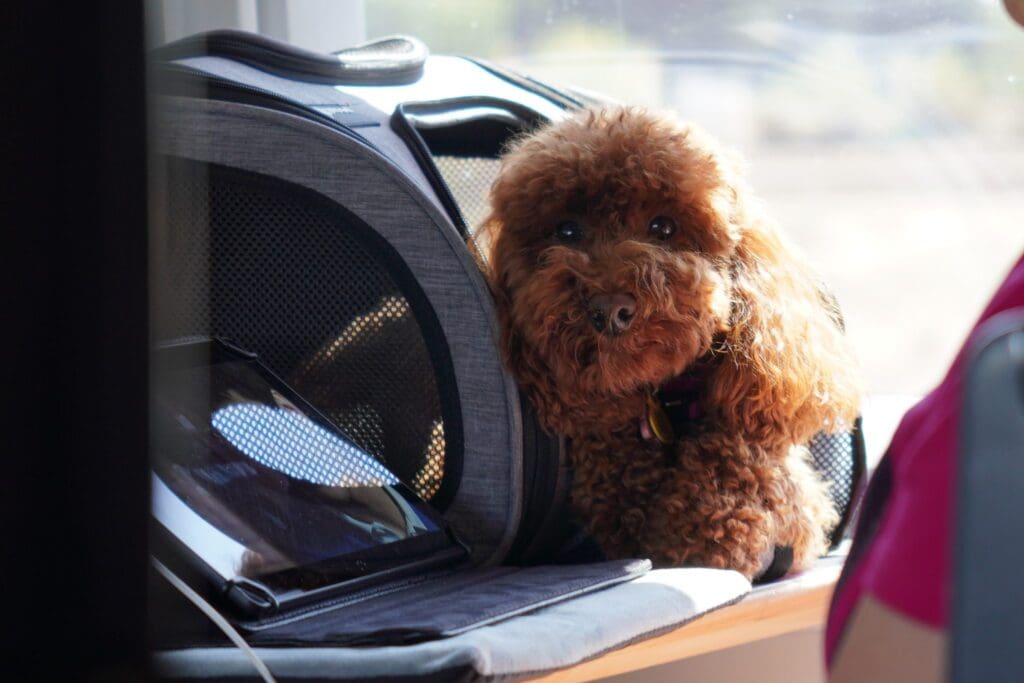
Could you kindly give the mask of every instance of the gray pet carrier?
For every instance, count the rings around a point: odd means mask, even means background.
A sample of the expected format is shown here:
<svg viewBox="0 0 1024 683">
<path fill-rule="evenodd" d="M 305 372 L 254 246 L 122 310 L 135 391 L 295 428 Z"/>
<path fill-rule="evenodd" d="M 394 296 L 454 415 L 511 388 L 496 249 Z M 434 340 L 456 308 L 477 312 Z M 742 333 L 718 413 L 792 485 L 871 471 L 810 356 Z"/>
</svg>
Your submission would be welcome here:
<svg viewBox="0 0 1024 683">
<path fill-rule="evenodd" d="M 524 471 L 524 439 L 538 457 L 558 459 L 559 444 L 524 422 L 515 386 L 502 369 L 494 341 L 494 318 L 488 290 L 466 246 L 469 227 L 480 218 L 500 147 L 510 133 L 560 113 L 569 100 L 539 87 L 531 91 L 478 64 L 451 58 L 425 59 L 417 43 L 402 40 L 377 45 L 375 50 L 329 61 L 256 36 L 225 32 L 196 37 L 164 48 L 154 77 L 161 94 L 157 142 L 162 224 L 155 250 L 163 300 L 155 327 L 158 340 L 197 335 L 224 336 L 257 353 L 273 370 L 445 514 L 481 564 L 496 564 L 508 555 L 523 517 Z"/>
<path fill-rule="evenodd" d="M 313 54 L 251 34 L 216 31 L 165 46 L 155 54 L 152 77 L 156 96 L 153 175 L 155 228 L 152 249 L 158 299 L 153 327 L 157 341 L 202 336 L 225 337 L 254 352 L 280 377 L 443 514 L 470 551 L 474 565 L 495 572 L 480 579 L 519 596 L 494 609 L 485 596 L 477 606 L 495 619 L 637 576 L 645 565 L 622 563 L 509 569 L 571 556 L 572 533 L 564 504 L 569 481 L 561 442 L 541 432 L 500 361 L 492 300 L 467 244 L 484 213 L 500 150 L 510 136 L 582 104 L 575 97 L 471 59 L 429 56 L 416 40 L 398 38 L 331 55 Z M 842 510 L 846 509 L 863 464 L 856 439 L 822 440 L 818 449 Z M 470 619 L 437 627 L 437 635 L 450 635 L 488 620 Z M 305 632 L 309 642 L 345 642 L 330 628 Z M 407 599 L 438 606 L 420 594 Z"/>
</svg>

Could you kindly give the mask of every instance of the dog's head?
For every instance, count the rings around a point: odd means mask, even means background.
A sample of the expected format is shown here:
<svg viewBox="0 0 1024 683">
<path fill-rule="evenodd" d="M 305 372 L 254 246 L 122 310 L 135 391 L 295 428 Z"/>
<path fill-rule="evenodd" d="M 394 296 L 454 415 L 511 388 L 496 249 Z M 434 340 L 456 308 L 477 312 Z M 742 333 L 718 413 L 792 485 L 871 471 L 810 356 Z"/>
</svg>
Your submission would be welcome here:
<svg viewBox="0 0 1024 683">
<path fill-rule="evenodd" d="M 853 397 L 847 390 L 836 396 L 837 364 L 847 363 L 846 353 L 804 349 L 804 342 L 843 348 L 833 309 L 801 264 L 789 254 L 769 225 L 753 214 L 735 162 L 699 129 L 638 108 L 587 110 L 521 139 L 504 155 L 502 169 L 491 191 L 492 213 L 484 228 L 489 246 L 488 266 L 501 320 L 508 363 L 520 382 L 529 390 L 543 422 L 554 431 L 572 434 L 575 428 L 599 421 L 611 430 L 635 420 L 644 396 L 698 361 L 715 365 L 708 392 L 722 417 L 752 431 L 794 422 L 804 406 Z M 819 410 L 810 419 L 830 419 Z"/>
</svg>

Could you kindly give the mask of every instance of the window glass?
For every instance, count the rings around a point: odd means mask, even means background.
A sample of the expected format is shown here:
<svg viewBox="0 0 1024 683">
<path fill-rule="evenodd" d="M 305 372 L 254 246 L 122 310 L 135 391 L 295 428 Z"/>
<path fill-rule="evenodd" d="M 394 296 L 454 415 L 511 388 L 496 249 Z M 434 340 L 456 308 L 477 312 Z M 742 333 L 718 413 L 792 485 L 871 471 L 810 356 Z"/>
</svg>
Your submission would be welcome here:
<svg viewBox="0 0 1024 683">
<path fill-rule="evenodd" d="M 422 38 L 434 52 L 484 57 L 549 82 L 596 91 L 624 102 L 669 108 L 704 127 L 748 159 L 751 182 L 779 222 L 811 258 L 840 301 L 871 391 L 876 394 L 921 394 L 938 381 L 987 298 L 1024 246 L 1024 33 L 997 0 L 744 1 L 730 0 L 617 0 L 403 2 L 398 0 L 368 0 L 364 5 L 367 37 L 405 32 Z"/>
</svg>

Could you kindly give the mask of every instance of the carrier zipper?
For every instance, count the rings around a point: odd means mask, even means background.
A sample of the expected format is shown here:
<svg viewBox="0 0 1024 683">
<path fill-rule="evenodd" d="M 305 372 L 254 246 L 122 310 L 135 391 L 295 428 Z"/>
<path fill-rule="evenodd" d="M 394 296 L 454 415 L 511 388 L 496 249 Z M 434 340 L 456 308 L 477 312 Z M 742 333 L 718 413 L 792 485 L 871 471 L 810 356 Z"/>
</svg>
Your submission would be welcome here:
<svg viewBox="0 0 1024 683">
<path fill-rule="evenodd" d="M 568 481 L 561 475 L 564 455 L 560 439 L 551 437 L 541 429 L 526 394 L 520 393 L 520 402 L 523 421 L 523 516 L 507 558 L 511 562 L 519 564 L 534 564 L 539 560 L 550 560 L 556 550 L 551 544 L 557 541 L 560 546 L 565 539 L 571 514 L 568 508 Z"/>
<path fill-rule="evenodd" d="M 493 75 L 515 86 L 528 91 L 551 102 L 564 110 L 573 111 L 581 108 L 586 104 L 581 99 L 560 89 L 555 88 L 530 77 L 497 65 L 486 60 L 474 57 L 462 56 L 465 60 L 470 62 Z"/>
</svg>

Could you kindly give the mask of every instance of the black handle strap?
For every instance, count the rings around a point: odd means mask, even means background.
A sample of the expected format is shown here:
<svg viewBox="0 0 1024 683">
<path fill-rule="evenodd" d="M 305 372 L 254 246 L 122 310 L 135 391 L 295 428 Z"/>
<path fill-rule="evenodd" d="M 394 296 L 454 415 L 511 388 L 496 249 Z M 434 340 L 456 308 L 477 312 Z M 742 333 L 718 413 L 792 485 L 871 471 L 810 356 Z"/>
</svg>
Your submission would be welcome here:
<svg viewBox="0 0 1024 683">
<path fill-rule="evenodd" d="M 390 85 L 412 83 L 419 79 L 429 52 L 427 46 L 417 39 L 409 36 L 393 36 L 379 39 L 354 47 L 327 54 L 307 50 L 254 33 L 234 30 L 218 30 L 196 34 L 154 49 L 150 55 L 159 60 L 174 60 L 202 56 L 214 56 L 234 59 L 267 71 L 296 79 L 338 84 L 354 84 L 369 83 Z"/>
</svg>

